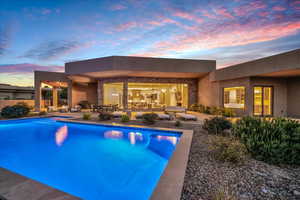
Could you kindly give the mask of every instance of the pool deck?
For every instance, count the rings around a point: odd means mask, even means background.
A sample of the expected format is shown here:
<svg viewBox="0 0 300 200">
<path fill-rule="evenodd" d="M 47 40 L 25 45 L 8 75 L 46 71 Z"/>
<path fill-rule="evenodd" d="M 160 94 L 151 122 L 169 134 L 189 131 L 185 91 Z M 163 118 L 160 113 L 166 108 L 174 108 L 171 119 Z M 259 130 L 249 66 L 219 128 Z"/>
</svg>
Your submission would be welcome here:
<svg viewBox="0 0 300 200">
<path fill-rule="evenodd" d="M 179 200 L 181 196 L 181 193 L 184 181 L 186 166 L 187 168 L 188 157 L 192 140 L 193 132 L 192 130 L 173 129 L 154 127 L 138 126 L 142 128 L 159 130 L 178 131 L 183 133 L 170 160 L 153 193 L 152 192 L 151 200 L 157 200 L 166 199 Z M 46 185 L 2 168 L 0 168 L 0 200 L 20 200 L 30 199 L 31 200 L 78 200 L 79 198 L 58 190 Z M 84 121 L 74 121 L 71 119 L 61 119 L 61 121 L 99 125 L 109 125 L 104 123 Z M 133 127 L 137 128 L 137 126 L 114 124 L 109 124 L 114 126 Z"/>
</svg>

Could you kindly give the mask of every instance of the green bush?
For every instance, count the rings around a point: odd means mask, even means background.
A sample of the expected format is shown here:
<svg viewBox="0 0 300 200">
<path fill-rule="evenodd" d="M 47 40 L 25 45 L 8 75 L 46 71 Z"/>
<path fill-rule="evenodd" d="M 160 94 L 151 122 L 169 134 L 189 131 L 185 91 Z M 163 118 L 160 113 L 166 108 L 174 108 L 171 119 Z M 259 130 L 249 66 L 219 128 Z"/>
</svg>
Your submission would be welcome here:
<svg viewBox="0 0 300 200">
<path fill-rule="evenodd" d="M 193 104 L 191 105 L 189 110 L 196 112 L 200 111 L 199 110 L 199 104 Z"/>
<path fill-rule="evenodd" d="M 83 109 L 87 109 L 91 108 L 91 105 L 88 101 L 85 100 L 81 101 L 77 104 L 80 105 L 81 108 Z"/>
<path fill-rule="evenodd" d="M 218 135 L 219 134 L 223 134 L 225 130 L 227 130 L 231 128 L 232 126 L 231 122 L 226 119 L 223 117 L 214 117 L 210 119 L 205 119 L 204 123 L 202 127 L 203 129 L 207 130 L 209 134 L 214 134 Z"/>
<path fill-rule="evenodd" d="M 82 116 L 83 120 L 90 120 L 92 115 L 90 114 L 92 113 L 83 113 L 83 118 Z"/>
<path fill-rule="evenodd" d="M 18 104 L 11 106 L 7 106 L 3 108 L 1 112 L 1 116 L 4 118 L 15 118 L 24 117 L 28 115 L 30 111 L 30 107 L 25 103 L 18 103 Z"/>
<path fill-rule="evenodd" d="M 231 137 L 215 136 L 210 142 L 210 148 L 212 151 L 215 158 L 220 161 L 225 162 L 230 162 L 236 164 L 243 164 L 247 156 L 247 150 L 244 144 L 239 141 L 238 139 Z"/>
<path fill-rule="evenodd" d="M 156 123 L 154 122 L 158 119 L 158 115 L 155 113 L 146 113 L 142 115 L 142 118 L 144 123 L 149 125 L 154 124 Z"/>
<path fill-rule="evenodd" d="M 207 114 L 211 114 L 211 108 L 208 106 L 204 106 L 203 110 L 204 108 L 203 113 Z"/>
<path fill-rule="evenodd" d="M 249 117 L 244 117 L 236 123 L 233 129 L 234 135 L 238 136 L 245 145 L 250 153 L 255 159 L 264 161 L 273 164 L 291 164 L 300 165 L 300 126 L 299 122 L 293 120 L 282 118 L 277 118 L 269 120 L 259 118 Z"/>
<path fill-rule="evenodd" d="M 232 117 L 236 116 L 236 115 L 233 109 L 229 108 L 223 108 L 221 112 L 222 116 L 227 117 Z"/>
<path fill-rule="evenodd" d="M 103 112 L 99 113 L 98 117 L 100 121 L 104 121 L 111 120 L 113 117 L 114 116 L 110 113 L 106 112 Z"/>
<path fill-rule="evenodd" d="M 122 123 L 126 123 L 130 121 L 130 119 L 128 115 L 122 115 L 121 117 L 121 121 Z"/>
<path fill-rule="evenodd" d="M 177 120 L 174 125 L 177 127 L 183 126 L 182 125 L 181 121 Z"/>
</svg>

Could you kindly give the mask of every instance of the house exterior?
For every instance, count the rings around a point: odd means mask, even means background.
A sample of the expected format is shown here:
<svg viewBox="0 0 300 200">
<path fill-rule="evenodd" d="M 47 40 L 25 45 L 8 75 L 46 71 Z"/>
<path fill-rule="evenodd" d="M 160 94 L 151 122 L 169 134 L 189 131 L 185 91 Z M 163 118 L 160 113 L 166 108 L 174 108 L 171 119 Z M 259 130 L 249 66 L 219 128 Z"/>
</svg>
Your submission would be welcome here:
<svg viewBox="0 0 300 200">
<path fill-rule="evenodd" d="M 14 86 L 7 84 L 0 84 L 0 100 L 29 100 L 34 99 L 34 88 L 32 87 L 26 87 Z"/>
<path fill-rule="evenodd" d="M 81 101 L 86 100 L 93 104 L 102 105 L 116 104 L 123 110 L 161 110 L 167 106 L 177 106 L 188 107 L 195 103 L 212 106 L 231 108 L 235 110 L 238 115 L 283 116 L 300 117 L 300 49 L 252 61 L 216 70 L 216 60 L 202 60 L 132 57 L 124 56 L 113 56 L 66 63 L 64 73 L 35 71 L 35 110 L 41 110 L 41 88 L 43 84 L 52 85 L 54 101 L 57 96 L 56 92 L 58 87 L 68 87 L 68 101 L 69 107 L 73 107 Z"/>
</svg>

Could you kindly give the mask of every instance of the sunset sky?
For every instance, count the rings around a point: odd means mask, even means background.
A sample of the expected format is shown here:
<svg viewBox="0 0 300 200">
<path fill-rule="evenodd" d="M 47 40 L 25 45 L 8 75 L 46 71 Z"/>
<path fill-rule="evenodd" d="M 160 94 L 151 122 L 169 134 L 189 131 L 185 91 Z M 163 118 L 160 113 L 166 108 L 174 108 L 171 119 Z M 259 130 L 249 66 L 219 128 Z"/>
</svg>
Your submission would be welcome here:
<svg viewBox="0 0 300 200">
<path fill-rule="evenodd" d="M 220 1 L 216 0 L 125 0 L 121 1 L 113 0 L 0 0 L 0 83 L 7 83 L 15 85 L 33 85 L 33 70 L 62 71 L 65 62 L 76 60 L 115 55 L 122 55 L 200 59 L 216 59 L 218 68 L 227 66 L 295 49 L 300 47 L 300 0 L 224 0 Z"/>
</svg>

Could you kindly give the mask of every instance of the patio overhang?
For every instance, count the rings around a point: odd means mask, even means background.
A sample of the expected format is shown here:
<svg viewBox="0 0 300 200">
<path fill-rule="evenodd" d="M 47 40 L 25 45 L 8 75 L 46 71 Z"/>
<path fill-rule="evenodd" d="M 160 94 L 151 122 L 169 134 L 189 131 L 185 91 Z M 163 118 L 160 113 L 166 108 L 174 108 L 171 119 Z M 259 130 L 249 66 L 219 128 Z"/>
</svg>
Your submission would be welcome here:
<svg viewBox="0 0 300 200">
<path fill-rule="evenodd" d="M 93 59 L 66 63 L 65 66 L 66 73 L 70 76 L 83 76 L 98 79 L 98 78 L 121 77 L 143 77 L 166 78 L 196 78 L 201 77 L 216 69 L 216 60 L 202 60 L 180 59 L 154 58 L 137 57 L 123 56 L 112 56 L 110 57 L 99 58 Z"/>
</svg>

